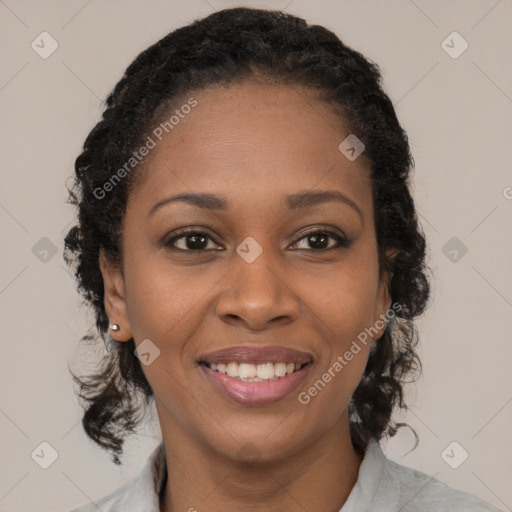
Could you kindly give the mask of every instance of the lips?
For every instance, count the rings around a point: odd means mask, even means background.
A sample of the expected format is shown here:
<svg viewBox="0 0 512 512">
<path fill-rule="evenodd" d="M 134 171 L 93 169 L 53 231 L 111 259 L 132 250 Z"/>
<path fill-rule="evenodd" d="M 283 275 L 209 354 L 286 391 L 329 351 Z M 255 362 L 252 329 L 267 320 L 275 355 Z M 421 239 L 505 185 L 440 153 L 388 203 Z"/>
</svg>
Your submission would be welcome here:
<svg viewBox="0 0 512 512">
<path fill-rule="evenodd" d="M 280 362 L 297 364 L 301 366 L 312 361 L 313 357 L 308 353 L 281 346 L 268 346 L 264 347 L 252 346 L 235 346 L 228 348 L 222 349 L 212 352 L 200 356 L 198 362 L 210 365 L 223 363 L 228 364 L 232 362 L 253 364 L 257 365 L 267 363 L 280 363 Z"/>
<path fill-rule="evenodd" d="M 198 361 L 199 366 L 207 381 L 230 400 L 246 406 L 260 406 L 273 404 L 287 397 L 302 384 L 308 375 L 313 363 L 313 357 L 308 353 L 281 346 L 235 346 L 202 355 Z"/>
</svg>

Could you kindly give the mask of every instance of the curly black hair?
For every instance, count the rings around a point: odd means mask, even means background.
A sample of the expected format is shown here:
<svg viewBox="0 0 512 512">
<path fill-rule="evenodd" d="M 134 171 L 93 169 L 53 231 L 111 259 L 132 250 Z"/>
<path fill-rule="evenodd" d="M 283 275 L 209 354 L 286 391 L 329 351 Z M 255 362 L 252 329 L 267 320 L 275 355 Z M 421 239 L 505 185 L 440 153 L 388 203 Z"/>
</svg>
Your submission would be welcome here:
<svg viewBox="0 0 512 512">
<path fill-rule="evenodd" d="M 349 403 L 350 429 L 353 446 L 362 455 L 370 438 L 381 439 L 384 435 L 393 436 L 402 424 L 391 420 L 395 408 L 407 409 L 402 388 L 406 378 L 421 373 L 421 365 L 415 350 L 418 341 L 417 330 L 412 320 L 427 308 L 430 290 L 425 261 L 426 245 L 411 196 L 409 180 L 413 165 L 407 136 L 398 121 L 391 101 L 382 89 L 380 68 L 358 52 L 348 47 L 331 31 L 284 12 L 235 7 L 216 12 L 170 33 L 137 56 L 107 99 L 102 118 L 89 134 L 76 161 L 74 183 L 69 192 L 69 201 L 77 209 L 77 224 L 66 234 L 64 257 L 67 264 L 73 266 L 78 289 L 95 312 L 97 334 L 93 329 L 81 340 L 92 341 L 102 339 L 109 348 L 93 374 L 73 378 L 79 385 L 84 413 L 82 424 L 89 437 L 112 454 L 113 463 L 119 464 L 125 437 L 133 433 L 143 417 L 142 409 L 151 402 L 153 392 L 134 353 L 134 338 L 124 343 L 112 343 L 108 333 L 108 320 L 104 304 L 104 285 L 99 265 L 99 253 L 102 248 L 113 261 L 122 264 L 122 224 L 128 195 L 135 182 L 140 164 L 113 187 L 104 186 L 133 154 L 154 127 L 185 94 L 217 85 L 227 85 L 257 77 L 267 82 L 303 87 L 316 92 L 365 145 L 364 154 L 370 164 L 380 271 L 390 272 L 391 301 L 401 306 L 377 343 L 373 343 L 363 376 Z"/>
</svg>

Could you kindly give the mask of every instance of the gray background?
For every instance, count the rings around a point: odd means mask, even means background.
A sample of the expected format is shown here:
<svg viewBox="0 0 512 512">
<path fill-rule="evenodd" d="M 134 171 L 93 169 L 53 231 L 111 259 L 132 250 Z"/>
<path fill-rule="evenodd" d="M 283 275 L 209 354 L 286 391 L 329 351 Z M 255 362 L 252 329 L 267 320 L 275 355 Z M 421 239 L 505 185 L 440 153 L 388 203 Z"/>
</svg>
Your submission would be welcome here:
<svg viewBox="0 0 512 512">
<path fill-rule="evenodd" d="M 77 342 L 94 320 L 81 305 L 62 258 L 63 236 L 74 219 L 65 188 L 86 135 L 100 117 L 103 101 L 134 56 L 171 30 L 221 8 L 238 5 L 280 8 L 332 29 L 347 43 L 381 65 L 386 89 L 409 136 L 415 161 L 414 194 L 430 247 L 430 266 L 434 271 L 433 304 L 419 323 L 424 376 L 409 391 L 411 407 L 405 418 L 417 430 L 421 443 L 412 453 L 413 437 L 406 429 L 383 446 L 389 458 L 431 474 L 450 485 L 471 492 L 505 510 L 512 510 L 512 443 L 510 433 L 512 410 L 511 362 L 512 294 L 512 189 L 511 160 L 512 78 L 510 73 L 512 0 L 432 1 L 423 0 L 234 2 L 218 0 L 166 1 L 44 1 L 0 0 L 1 67 L 0 92 L 1 124 L 1 181 L 0 202 L 1 244 L 0 304 L 2 345 L 0 418 L 1 438 L 0 510 L 5 511 L 62 511 L 102 496 L 133 478 L 160 437 L 157 419 L 149 417 L 143 435 L 128 442 L 124 467 L 118 468 L 86 437 L 80 424 L 81 412 L 66 365 L 76 357 Z M 39 53 L 51 50 L 51 40 L 39 34 L 46 31 L 58 42 L 58 49 L 44 60 Z M 38 465 L 50 462 L 51 448 L 39 445 L 45 440 L 59 455 L 46 470 Z M 456 31 L 470 46 L 454 59 L 463 47 L 463 40 L 449 34 Z"/>
</svg>

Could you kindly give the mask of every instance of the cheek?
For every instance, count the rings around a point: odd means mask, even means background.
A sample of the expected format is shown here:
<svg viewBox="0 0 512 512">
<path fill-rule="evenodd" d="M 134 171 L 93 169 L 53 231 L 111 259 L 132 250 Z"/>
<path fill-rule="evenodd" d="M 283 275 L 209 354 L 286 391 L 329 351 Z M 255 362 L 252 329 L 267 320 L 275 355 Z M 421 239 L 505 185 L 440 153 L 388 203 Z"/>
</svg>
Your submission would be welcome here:
<svg viewBox="0 0 512 512">
<path fill-rule="evenodd" d="M 315 383 L 319 379 L 325 383 L 325 391 L 322 391 L 323 398 L 315 405 L 321 409 L 320 402 L 336 403 L 340 406 L 346 406 L 351 395 L 359 383 L 366 365 L 372 340 L 370 328 L 373 326 L 376 302 L 375 302 L 378 285 L 378 266 L 374 258 L 354 253 L 354 257 L 347 260 L 332 271 L 329 279 L 324 279 L 321 287 L 317 286 L 311 301 L 315 308 L 316 316 L 321 319 L 325 339 L 329 341 L 322 353 L 315 375 Z"/>
<path fill-rule="evenodd" d="M 321 331 L 326 342 L 319 353 L 320 357 L 314 373 L 306 386 L 302 389 L 299 398 L 300 404 L 305 404 L 312 415 L 323 417 L 326 424 L 332 424 L 338 420 L 340 415 L 347 408 L 351 396 L 361 380 L 368 358 L 372 340 L 367 331 L 372 326 L 375 301 L 377 269 L 370 265 L 362 265 L 358 268 L 351 265 L 351 272 L 340 271 L 332 275 L 330 279 L 325 279 L 312 295 L 310 303 L 313 308 L 318 324 L 317 329 Z"/>
<path fill-rule="evenodd" d="M 200 290 L 189 282 L 185 272 L 169 272 L 169 266 L 162 262 L 162 258 L 155 258 L 145 254 L 140 255 L 132 254 L 126 256 L 125 261 L 126 277 L 126 300 L 128 316 L 135 341 L 138 342 L 148 338 L 160 343 L 173 334 L 175 328 L 180 328 L 197 303 Z"/>
<path fill-rule="evenodd" d="M 331 268 L 328 274 L 320 280 L 312 281 L 309 287 L 312 291 L 310 295 L 310 303 L 324 323 L 334 332 L 342 350 L 347 342 L 372 325 L 374 320 L 378 285 L 378 268 L 373 259 L 361 257 L 355 254 L 350 259 L 337 266 Z"/>
<path fill-rule="evenodd" d="M 157 257 L 151 262 L 151 258 L 143 259 L 146 263 L 140 264 L 140 260 L 126 258 L 125 265 L 130 279 L 127 283 L 127 310 L 133 337 L 137 346 L 148 338 L 159 350 L 158 356 L 148 365 L 143 364 L 142 369 L 158 401 L 163 400 L 166 405 L 163 409 L 171 411 L 174 418 L 181 418 L 182 423 L 187 424 L 191 420 L 186 415 L 193 394 L 192 390 L 184 387 L 183 383 L 189 382 L 194 356 L 191 352 L 192 345 L 189 341 L 205 316 L 205 310 L 201 305 L 209 285 L 209 278 L 201 279 L 190 275 L 186 272 L 170 271 L 169 265 L 162 264 Z"/>
<path fill-rule="evenodd" d="M 153 341 L 161 351 L 166 368 L 173 368 L 173 371 L 183 373 L 183 367 L 189 367 L 195 355 L 190 352 L 193 345 L 189 341 L 208 314 L 209 301 L 226 270 L 218 268 L 207 271 L 196 266 L 173 266 L 166 257 L 160 254 L 156 256 L 139 249 L 140 253 L 133 252 L 125 257 L 126 280 L 126 300 L 128 316 L 134 339 L 137 344 L 146 339 Z"/>
</svg>

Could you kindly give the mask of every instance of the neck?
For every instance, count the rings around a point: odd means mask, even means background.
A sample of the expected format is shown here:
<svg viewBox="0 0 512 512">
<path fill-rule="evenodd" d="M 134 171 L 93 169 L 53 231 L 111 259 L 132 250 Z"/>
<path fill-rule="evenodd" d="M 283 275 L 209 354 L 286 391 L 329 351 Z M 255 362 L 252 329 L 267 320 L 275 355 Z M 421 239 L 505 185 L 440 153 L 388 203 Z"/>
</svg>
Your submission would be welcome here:
<svg viewBox="0 0 512 512">
<path fill-rule="evenodd" d="M 342 508 L 357 480 L 361 459 L 354 449 L 350 437 L 346 413 L 333 428 L 308 446 L 285 458 L 270 461 L 242 462 L 226 458 L 208 446 L 202 445 L 183 431 L 173 429 L 172 436 L 162 429 L 167 463 L 167 480 L 161 496 L 161 512 L 195 511 L 206 510 L 212 512 L 229 511 L 258 512 L 272 510 L 286 510 L 290 512 L 309 510 L 321 510 L 337 512 Z"/>
</svg>

